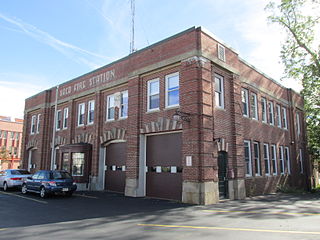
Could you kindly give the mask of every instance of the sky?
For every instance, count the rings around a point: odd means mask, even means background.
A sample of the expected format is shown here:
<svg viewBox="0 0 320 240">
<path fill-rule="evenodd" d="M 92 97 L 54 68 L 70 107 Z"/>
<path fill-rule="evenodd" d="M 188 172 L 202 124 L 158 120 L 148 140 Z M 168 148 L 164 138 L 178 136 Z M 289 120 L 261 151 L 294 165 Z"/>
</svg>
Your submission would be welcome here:
<svg viewBox="0 0 320 240">
<path fill-rule="evenodd" d="M 53 1 L 35 0 L 12 0 L 1 1 L 0 8 L 0 115 L 23 118 L 24 104 L 25 99 L 37 93 L 77 77 L 128 55 L 130 48 L 130 35 L 131 23 L 130 0 L 57 0 Z M 267 13 L 263 10 L 268 0 L 135 0 L 135 48 L 139 50 L 189 28 L 195 26 L 202 26 L 220 39 L 225 43 L 238 51 L 241 57 L 267 75 L 280 81 L 283 71 L 283 67 L 280 63 L 280 43 L 285 38 L 278 26 L 266 23 Z M 298 83 L 292 83 L 281 82 L 285 86 L 300 90 Z"/>
</svg>

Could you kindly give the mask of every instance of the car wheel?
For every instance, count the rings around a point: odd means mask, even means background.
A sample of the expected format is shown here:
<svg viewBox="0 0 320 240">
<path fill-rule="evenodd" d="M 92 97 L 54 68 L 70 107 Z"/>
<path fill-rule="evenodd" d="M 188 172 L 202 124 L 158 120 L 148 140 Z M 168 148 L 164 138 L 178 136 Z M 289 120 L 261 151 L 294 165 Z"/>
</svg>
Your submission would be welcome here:
<svg viewBox="0 0 320 240">
<path fill-rule="evenodd" d="M 23 184 L 21 190 L 22 194 L 26 194 L 27 193 L 27 189 L 26 184 Z"/>
<path fill-rule="evenodd" d="M 8 186 L 6 182 L 4 182 L 3 186 L 3 190 L 6 191 L 8 190 Z"/>
<path fill-rule="evenodd" d="M 47 194 L 44 187 L 41 187 L 40 190 L 40 196 L 41 198 L 45 198 L 47 195 Z"/>
<path fill-rule="evenodd" d="M 69 197 L 70 197 L 74 194 L 73 193 L 72 191 L 68 191 L 70 192 L 66 192 L 65 195 Z"/>
</svg>

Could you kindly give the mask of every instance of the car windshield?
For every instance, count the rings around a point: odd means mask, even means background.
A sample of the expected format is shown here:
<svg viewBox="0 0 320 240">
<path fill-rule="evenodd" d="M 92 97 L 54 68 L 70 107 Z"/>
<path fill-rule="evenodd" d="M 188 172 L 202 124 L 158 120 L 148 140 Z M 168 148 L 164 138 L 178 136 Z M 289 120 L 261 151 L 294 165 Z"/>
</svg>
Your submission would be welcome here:
<svg viewBox="0 0 320 240">
<path fill-rule="evenodd" d="M 50 175 L 50 179 L 70 179 L 72 178 L 70 174 L 68 172 L 64 172 L 54 171 L 56 172 L 52 172 Z"/>
<path fill-rule="evenodd" d="M 13 175 L 27 175 L 31 173 L 26 170 L 12 170 L 11 173 Z"/>
</svg>

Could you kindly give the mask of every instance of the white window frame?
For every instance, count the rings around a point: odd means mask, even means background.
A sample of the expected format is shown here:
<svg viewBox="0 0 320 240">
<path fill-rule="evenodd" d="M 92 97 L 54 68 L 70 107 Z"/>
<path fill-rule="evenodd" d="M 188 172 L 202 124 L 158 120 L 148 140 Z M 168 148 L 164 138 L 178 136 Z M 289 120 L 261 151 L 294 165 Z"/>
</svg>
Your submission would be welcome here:
<svg viewBox="0 0 320 240">
<path fill-rule="evenodd" d="M 299 155 L 300 169 L 300 174 L 303 174 L 304 173 L 303 162 L 302 149 L 299 149 Z"/>
<path fill-rule="evenodd" d="M 300 121 L 300 117 L 299 113 L 296 113 L 296 117 L 297 131 L 297 136 L 299 137 L 301 134 L 301 128 Z"/>
<path fill-rule="evenodd" d="M 218 59 L 225 62 L 226 60 L 225 51 L 225 47 L 220 44 L 218 44 L 218 50 L 217 48 L 218 54 Z"/>
<path fill-rule="evenodd" d="M 94 122 L 95 106 L 95 100 L 91 100 L 89 101 L 88 102 L 87 117 L 87 123 L 88 125 L 92 125 Z M 91 111 L 93 112 L 93 119 L 91 120 L 90 121 Z"/>
<path fill-rule="evenodd" d="M 246 173 L 246 177 L 252 177 L 252 164 L 251 147 L 251 142 L 248 140 L 244 140 L 244 155 L 245 161 Z M 245 154 L 245 148 L 248 147 L 248 151 L 249 155 L 248 164 L 247 161 Z M 249 169 L 246 168 L 249 167 Z"/>
<path fill-rule="evenodd" d="M 266 98 L 262 97 L 261 100 L 261 107 L 262 121 L 263 123 L 267 123 L 267 103 Z"/>
<path fill-rule="evenodd" d="M 271 155 L 272 169 L 273 169 L 272 173 L 274 176 L 278 175 L 277 162 L 277 151 L 276 146 L 277 145 L 273 144 L 271 146 Z"/>
<path fill-rule="evenodd" d="M 36 115 L 33 115 L 31 118 L 31 127 L 30 132 L 32 135 L 35 134 L 36 126 Z"/>
<path fill-rule="evenodd" d="M 289 147 L 285 147 L 284 150 L 285 150 L 284 153 L 286 163 L 287 167 L 287 172 L 290 176 L 291 172 L 291 167 L 290 158 L 290 154 Z"/>
<path fill-rule="evenodd" d="M 279 149 L 280 150 L 279 153 L 279 162 L 281 167 L 280 170 L 280 174 L 283 175 L 284 175 L 285 171 L 284 157 L 284 153 L 283 146 L 280 146 Z M 281 170 L 282 167 L 282 172 Z"/>
<path fill-rule="evenodd" d="M 155 111 L 160 109 L 160 81 L 159 78 L 154 79 L 150 80 L 147 83 L 147 109 L 148 113 L 150 111 Z M 154 108 L 151 108 L 150 105 L 151 104 L 150 97 L 157 95 L 159 96 L 158 98 L 159 102 L 158 103 L 158 107 Z M 151 84 L 155 82 L 159 83 L 158 84 L 158 92 L 154 94 L 151 95 Z"/>
<path fill-rule="evenodd" d="M 270 157 L 269 148 L 269 144 L 265 143 L 263 144 L 264 156 L 263 154 L 264 158 L 265 170 L 265 174 L 266 176 L 270 176 L 271 171 L 270 170 Z M 268 172 L 266 171 L 267 167 L 266 169 L 266 162 L 268 167 Z"/>
<path fill-rule="evenodd" d="M 287 111 L 285 107 L 282 107 L 282 115 L 283 127 L 284 129 L 288 129 L 287 115 Z"/>
<path fill-rule="evenodd" d="M 261 176 L 261 172 L 260 155 L 260 146 L 259 142 L 253 142 L 253 154 L 255 169 L 255 176 Z M 255 149 L 255 146 L 257 146 L 257 148 Z M 255 151 L 257 149 L 257 152 Z"/>
<path fill-rule="evenodd" d="M 165 104 L 166 108 L 170 108 L 179 106 L 180 104 L 180 79 L 179 72 L 175 72 L 177 73 L 173 73 L 165 76 L 165 81 L 166 79 L 165 86 L 166 84 L 165 89 Z M 178 76 L 178 89 L 176 89 L 170 91 L 168 90 L 169 84 L 169 79 L 174 76 Z M 172 92 L 177 90 L 178 92 L 178 94 L 179 102 L 176 104 L 169 105 L 169 92 Z"/>
<path fill-rule="evenodd" d="M 269 123 L 270 125 L 274 125 L 274 107 L 273 102 L 269 101 L 268 104 L 269 119 Z"/>
<path fill-rule="evenodd" d="M 115 95 L 113 94 L 109 95 L 107 97 L 107 102 L 106 117 L 106 121 L 111 121 L 115 120 Z M 113 118 L 109 118 L 109 109 L 112 108 L 114 109 L 114 114 Z M 110 101 L 111 103 L 110 99 L 113 98 L 113 106 L 110 106 Z"/>
<path fill-rule="evenodd" d="M 62 128 L 64 129 L 67 129 L 68 121 L 68 108 L 64 108 L 63 113 L 63 121 L 62 126 L 63 124 Z"/>
<path fill-rule="evenodd" d="M 215 74 L 215 106 L 220 108 L 224 109 L 224 78 L 221 76 L 217 74 Z M 216 85 L 216 81 L 220 81 L 219 82 L 220 89 L 216 89 L 217 83 Z"/>
<path fill-rule="evenodd" d="M 242 88 L 241 91 L 241 99 L 243 110 L 243 116 L 248 117 L 249 117 L 250 113 L 249 115 L 249 93 L 248 89 Z M 245 115 L 245 109 L 247 113 Z"/>
<path fill-rule="evenodd" d="M 251 100 L 250 98 L 251 102 L 250 100 L 251 106 L 250 104 L 251 108 L 251 111 L 252 119 L 258 120 L 259 119 L 258 114 L 258 107 L 257 94 L 252 92 L 251 95 Z M 252 100 L 253 97 L 253 102 Z"/>
<path fill-rule="evenodd" d="M 128 94 L 128 90 L 124 90 L 126 91 L 122 91 L 120 94 L 120 115 L 119 117 L 120 119 L 124 119 L 128 117 L 128 96 L 129 98 Z M 123 101 L 125 95 L 127 99 L 127 101 L 126 105 Z M 126 115 L 124 115 L 123 111 L 123 107 L 126 107 Z"/>
<path fill-rule="evenodd" d="M 59 115 L 60 117 L 61 123 L 62 123 L 62 111 L 61 110 L 57 110 L 56 115 L 56 128 L 55 126 L 56 131 L 57 131 L 61 130 L 62 124 L 59 126 L 61 127 L 58 126 L 59 120 Z"/>
<path fill-rule="evenodd" d="M 282 128 L 282 123 L 281 110 L 281 106 L 277 104 L 276 106 L 277 112 L 277 126 L 280 128 Z"/>
<path fill-rule="evenodd" d="M 85 125 L 84 120 L 85 120 L 85 116 L 83 118 L 83 123 L 80 122 L 82 114 L 83 115 L 85 115 L 85 107 L 85 103 L 81 103 L 78 105 L 78 109 L 77 122 L 77 126 L 83 126 Z"/>
<path fill-rule="evenodd" d="M 36 133 L 39 133 L 40 129 L 40 118 L 41 114 L 38 114 L 37 116 L 37 120 Z"/>
</svg>

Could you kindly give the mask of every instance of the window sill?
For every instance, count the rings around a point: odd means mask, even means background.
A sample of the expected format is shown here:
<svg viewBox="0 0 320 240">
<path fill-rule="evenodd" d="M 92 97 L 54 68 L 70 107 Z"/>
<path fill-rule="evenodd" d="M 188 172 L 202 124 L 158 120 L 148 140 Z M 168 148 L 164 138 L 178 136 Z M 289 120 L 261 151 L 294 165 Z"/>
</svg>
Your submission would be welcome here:
<svg viewBox="0 0 320 240">
<path fill-rule="evenodd" d="M 171 106 L 166 106 L 164 110 L 167 110 L 176 109 L 180 107 L 180 105 L 173 105 Z"/>
<path fill-rule="evenodd" d="M 160 109 L 158 108 L 156 109 L 149 110 L 145 113 L 148 114 L 158 112 L 160 112 Z"/>
</svg>

